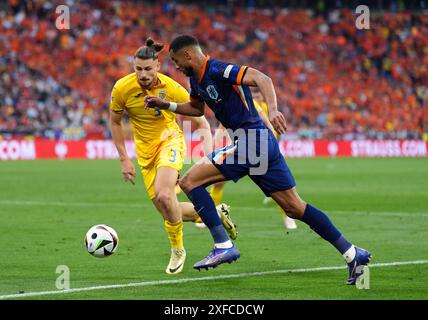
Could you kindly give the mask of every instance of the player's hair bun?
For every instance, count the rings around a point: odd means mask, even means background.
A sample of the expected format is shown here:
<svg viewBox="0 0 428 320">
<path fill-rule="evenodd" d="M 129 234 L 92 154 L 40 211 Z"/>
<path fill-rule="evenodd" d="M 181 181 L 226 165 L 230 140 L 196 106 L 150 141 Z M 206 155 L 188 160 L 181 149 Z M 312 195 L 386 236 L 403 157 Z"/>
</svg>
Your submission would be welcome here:
<svg viewBox="0 0 428 320">
<path fill-rule="evenodd" d="M 154 40 L 152 38 L 148 38 L 146 41 L 146 46 L 152 46 L 154 44 Z"/>
<path fill-rule="evenodd" d="M 158 44 L 154 44 L 153 46 L 156 52 L 159 52 L 163 49 L 164 45 L 159 43 Z"/>
<path fill-rule="evenodd" d="M 164 45 L 160 43 L 155 43 L 155 42 L 152 38 L 148 38 L 146 41 L 146 45 L 139 48 L 136 52 L 134 56 L 135 58 L 146 59 L 153 58 L 151 59 L 155 59 L 159 58 L 157 53 L 161 51 L 163 49 Z"/>
<path fill-rule="evenodd" d="M 155 42 L 152 38 L 148 38 L 146 41 L 146 46 L 149 47 L 153 47 L 153 48 L 156 52 L 160 52 L 163 49 L 164 45 L 160 43 L 155 43 Z"/>
</svg>

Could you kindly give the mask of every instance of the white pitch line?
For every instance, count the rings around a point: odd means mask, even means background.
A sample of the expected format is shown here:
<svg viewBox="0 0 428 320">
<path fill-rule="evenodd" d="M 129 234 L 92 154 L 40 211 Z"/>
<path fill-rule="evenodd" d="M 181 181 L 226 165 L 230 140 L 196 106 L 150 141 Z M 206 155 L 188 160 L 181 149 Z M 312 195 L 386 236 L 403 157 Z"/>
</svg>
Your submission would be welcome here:
<svg viewBox="0 0 428 320">
<path fill-rule="evenodd" d="M 121 207 L 128 208 L 139 208 L 154 207 L 150 204 L 131 204 L 109 203 L 83 202 L 70 202 L 48 201 L 44 201 L 22 200 L 0 200 L 0 205 L 5 205 L 28 206 L 58 206 L 71 207 L 75 206 L 80 207 L 116 207 L 123 208 Z"/>
<path fill-rule="evenodd" d="M 88 202 L 70 202 L 48 201 L 19 200 L 0 200 L 0 205 L 33 206 L 48 206 L 71 207 L 103 207 L 126 208 L 150 208 L 154 209 L 154 207 L 151 203 L 145 204 L 146 203 L 132 204 Z M 374 215 L 393 216 L 400 217 L 407 216 L 428 218 L 428 213 L 424 212 L 394 212 L 372 211 L 357 211 L 349 210 L 351 211 L 339 210 L 327 210 L 326 213 L 339 214 L 363 214 Z M 234 206 L 232 208 L 251 211 L 277 211 L 277 207 L 256 207 Z"/>
<path fill-rule="evenodd" d="M 426 218 L 428 217 L 428 213 L 424 212 L 397 212 L 387 211 L 389 212 L 381 211 L 355 211 L 349 210 L 351 211 L 339 210 L 333 210 L 331 211 L 327 211 L 327 213 L 330 212 L 336 214 L 351 214 L 349 213 L 357 214 L 378 215 L 396 217 L 422 217 Z"/>
<path fill-rule="evenodd" d="M 261 276 L 286 273 L 298 273 L 337 270 L 346 268 L 346 266 L 333 266 L 329 267 L 308 268 L 298 269 L 286 269 L 258 272 L 244 273 L 224 275 L 192 278 L 186 278 L 174 280 L 163 280 L 133 283 L 97 286 L 51 291 L 30 292 L 28 293 L 16 294 L 0 295 L 0 300 L 8 299 L 50 295 L 59 295 L 78 292 L 123 288 L 132 287 L 141 287 L 177 284 L 200 281 L 218 280 L 236 278 Z M 369 265 L 370 268 L 375 267 L 383 267 L 407 265 L 428 264 L 428 260 L 417 260 L 415 261 L 392 262 L 388 263 L 378 263 Z"/>
</svg>

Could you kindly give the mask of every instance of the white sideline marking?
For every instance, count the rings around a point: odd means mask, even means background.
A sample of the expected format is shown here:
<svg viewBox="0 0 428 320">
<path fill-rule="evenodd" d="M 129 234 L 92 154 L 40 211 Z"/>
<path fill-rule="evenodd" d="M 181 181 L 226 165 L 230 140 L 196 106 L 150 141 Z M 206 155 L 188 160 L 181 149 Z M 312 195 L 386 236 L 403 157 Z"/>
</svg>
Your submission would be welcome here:
<svg viewBox="0 0 428 320">
<path fill-rule="evenodd" d="M 0 205 L 32 206 L 49 206 L 72 207 L 104 207 L 127 208 L 155 208 L 151 203 L 128 204 L 112 203 L 83 202 L 70 202 L 48 201 L 19 200 L 0 200 Z M 351 211 L 339 210 L 326 210 L 326 213 L 341 214 L 364 214 L 373 215 L 394 216 L 401 217 L 405 216 L 420 217 L 428 217 L 428 213 L 424 212 L 393 212 L 371 211 L 357 211 L 349 210 Z M 256 207 L 234 206 L 232 208 L 251 211 L 277 211 L 277 207 Z"/>
<path fill-rule="evenodd" d="M 244 273 L 224 275 L 193 278 L 186 278 L 174 280 L 163 280 L 153 281 L 134 283 L 86 287 L 71 289 L 51 291 L 47 291 L 33 292 L 18 294 L 0 295 L 0 300 L 16 298 L 21 298 L 34 296 L 55 295 L 87 291 L 133 287 L 157 286 L 162 285 L 176 284 L 199 281 L 205 281 L 226 279 L 248 277 L 260 276 L 285 273 L 297 273 L 312 272 L 345 269 L 347 266 L 334 266 L 330 267 L 307 268 L 303 269 L 287 269 L 258 272 Z M 371 264 L 369 267 L 383 267 L 422 264 L 427 264 L 428 260 L 418 260 L 414 261 L 409 261 Z"/>
<path fill-rule="evenodd" d="M 355 211 L 349 210 L 351 211 L 339 210 L 327 211 L 329 210 L 325 211 L 328 213 L 330 212 L 334 214 L 351 214 L 349 213 L 357 214 L 378 215 L 386 216 L 401 217 L 405 217 L 403 216 L 410 217 L 428 217 L 428 213 L 424 212 L 393 212 L 373 211 Z"/>
<path fill-rule="evenodd" d="M 123 207 L 140 208 L 153 207 L 153 204 L 131 204 L 109 203 L 83 202 L 70 202 L 48 201 L 44 201 L 22 200 L 0 200 L 0 205 L 5 205 L 28 206 L 63 206 L 67 207 L 71 206 L 84 207 L 118 207 L 122 208 Z"/>
</svg>

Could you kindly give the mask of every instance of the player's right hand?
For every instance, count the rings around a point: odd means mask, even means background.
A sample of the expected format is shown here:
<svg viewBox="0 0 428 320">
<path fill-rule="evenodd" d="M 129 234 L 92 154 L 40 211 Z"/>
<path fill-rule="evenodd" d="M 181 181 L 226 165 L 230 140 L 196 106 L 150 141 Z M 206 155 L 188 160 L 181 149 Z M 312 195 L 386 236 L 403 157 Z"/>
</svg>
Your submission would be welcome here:
<svg viewBox="0 0 428 320">
<path fill-rule="evenodd" d="M 271 119 L 269 119 L 274 129 L 280 134 L 282 134 L 286 132 L 287 128 L 287 126 L 285 118 L 283 114 L 279 111 L 274 111 L 270 113 L 269 118 Z"/>
<path fill-rule="evenodd" d="M 169 106 L 169 102 L 166 101 L 156 96 L 146 96 L 144 99 L 144 106 L 146 109 L 149 108 L 157 108 L 166 110 Z"/>
<path fill-rule="evenodd" d="M 130 181 L 134 186 L 135 184 L 135 168 L 131 160 L 130 159 L 126 159 L 121 162 L 122 171 L 122 175 L 125 182 Z"/>
</svg>

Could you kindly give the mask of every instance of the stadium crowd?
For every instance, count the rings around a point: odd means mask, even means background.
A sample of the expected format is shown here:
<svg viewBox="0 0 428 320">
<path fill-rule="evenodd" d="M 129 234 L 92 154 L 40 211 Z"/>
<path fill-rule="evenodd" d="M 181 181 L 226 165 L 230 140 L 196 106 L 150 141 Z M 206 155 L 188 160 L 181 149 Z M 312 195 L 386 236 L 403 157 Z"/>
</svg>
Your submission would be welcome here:
<svg viewBox="0 0 428 320">
<path fill-rule="evenodd" d="M 133 52 L 150 36 L 159 41 L 166 43 L 178 34 L 188 33 L 197 36 L 207 53 L 218 59 L 252 66 L 266 73 L 272 78 L 277 90 L 279 107 L 285 114 L 289 127 L 289 137 L 340 139 L 371 138 L 393 138 L 428 139 L 428 11 L 380 11 L 371 13 L 369 30 L 357 30 L 355 23 L 357 16 L 351 9 L 338 9 L 316 14 L 316 10 L 288 9 L 277 7 L 266 8 L 231 6 L 218 7 L 160 2 L 156 4 L 128 1 L 65 1 L 70 9 L 70 30 L 57 30 L 55 9 L 62 1 L 31 1 L 9 0 L 0 9 L 0 134 L 29 134 L 51 138 L 108 137 L 108 104 L 113 82 L 132 71 Z M 188 79 L 176 71 L 165 50 L 161 54 L 161 72 L 168 74 L 187 87 Z"/>
</svg>

